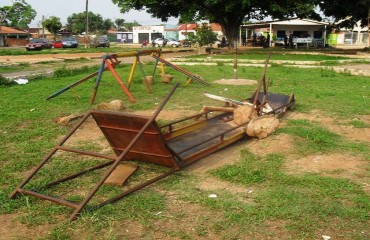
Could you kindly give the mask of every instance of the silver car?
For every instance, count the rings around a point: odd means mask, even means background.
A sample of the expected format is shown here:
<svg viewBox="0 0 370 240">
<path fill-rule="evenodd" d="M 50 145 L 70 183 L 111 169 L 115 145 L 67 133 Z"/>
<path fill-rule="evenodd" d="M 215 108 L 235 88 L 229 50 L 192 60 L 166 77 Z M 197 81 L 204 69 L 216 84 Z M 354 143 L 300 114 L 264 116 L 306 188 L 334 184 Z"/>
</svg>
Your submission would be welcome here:
<svg viewBox="0 0 370 240">
<path fill-rule="evenodd" d="M 178 41 L 174 39 L 170 38 L 169 39 L 163 38 L 158 38 L 154 40 L 155 46 L 158 47 L 163 47 L 169 45 L 167 46 L 177 47 L 181 46 L 181 43 Z M 163 43 L 166 42 L 166 44 Z"/>
<path fill-rule="evenodd" d="M 78 40 L 77 42 L 76 38 L 72 37 L 67 37 L 69 38 L 65 38 L 62 40 L 62 44 L 63 48 L 77 48 L 79 45 Z"/>
</svg>

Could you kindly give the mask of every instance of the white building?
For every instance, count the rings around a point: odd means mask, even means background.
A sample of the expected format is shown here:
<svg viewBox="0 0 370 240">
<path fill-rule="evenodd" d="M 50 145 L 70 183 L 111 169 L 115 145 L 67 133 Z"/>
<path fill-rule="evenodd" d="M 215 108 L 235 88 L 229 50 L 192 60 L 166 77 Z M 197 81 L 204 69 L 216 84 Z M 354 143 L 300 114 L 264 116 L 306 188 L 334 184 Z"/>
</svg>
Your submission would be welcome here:
<svg viewBox="0 0 370 240">
<path fill-rule="evenodd" d="M 338 34 L 337 39 L 337 44 L 360 45 L 368 46 L 369 42 L 369 27 L 360 28 L 360 22 L 358 22 L 356 26 L 354 28 L 350 29 L 342 28 Z"/>
<path fill-rule="evenodd" d="M 146 39 L 146 41 L 151 42 L 151 40 L 164 36 L 165 28 L 165 26 L 163 25 L 158 25 L 156 26 L 137 26 L 133 27 L 133 43 L 143 43 Z"/>
<path fill-rule="evenodd" d="M 251 39 L 253 34 L 260 35 L 266 35 L 267 33 L 271 36 L 270 41 L 273 41 L 283 43 L 285 36 L 289 36 L 291 34 L 296 38 L 311 38 L 315 43 L 315 41 L 323 45 L 326 41 L 326 28 L 329 23 L 307 19 L 303 19 L 296 18 L 287 20 L 279 21 L 281 20 L 275 21 L 259 22 L 243 25 L 240 27 L 246 29 L 246 38 Z"/>
</svg>

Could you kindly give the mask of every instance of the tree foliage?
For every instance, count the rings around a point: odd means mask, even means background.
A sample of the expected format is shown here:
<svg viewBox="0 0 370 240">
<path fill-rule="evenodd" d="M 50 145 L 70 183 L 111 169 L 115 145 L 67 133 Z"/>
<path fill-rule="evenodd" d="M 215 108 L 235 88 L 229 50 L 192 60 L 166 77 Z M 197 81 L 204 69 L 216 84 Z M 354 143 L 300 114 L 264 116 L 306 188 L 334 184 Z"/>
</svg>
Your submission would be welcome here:
<svg viewBox="0 0 370 240">
<path fill-rule="evenodd" d="M 106 19 L 104 20 L 100 14 L 96 14 L 92 12 L 88 12 L 88 23 L 89 32 L 93 33 L 102 32 L 106 32 L 106 30 L 112 27 L 113 23 L 110 19 Z M 84 32 L 86 32 L 86 15 L 85 11 L 80 13 L 75 13 L 68 17 L 67 20 L 67 26 L 66 24 L 67 29 L 71 31 L 74 34 L 80 34 Z"/>
<path fill-rule="evenodd" d="M 12 27 L 21 28 L 27 28 L 29 23 L 36 17 L 36 11 L 24 0 L 15 0 L 12 6 L 6 6 L 0 7 L 0 25 L 4 25 Z"/>
<path fill-rule="evenodd" d="M 267 16 L 279 18 L 285 18 L 293 16 L 304 17 L 318 17 L 314 10 L 315 5 L 315 0 L 189 0 L 185 1 L 179 0 L 164 1 L 160 0 L 111 0 L 120 7 L 121 12 L 126 12 L 131 9 L 142 10 L 144 9 L 154 17 L 160 18 L 164 21 L 167 21 L 169 17 L 181 17 L 182 21 L 189 22 L 196 20 L 209 20 L 210 22 L 220 24 L 224 33 L 230 42 L 232 42 L 237 39 L 239 27 L 246 18 L 262 19 Z"/>
<path fill-rule="evenodd" d="M 115 20 L 114 22 L 117 29 L 117 30 L 124 31 L 125 31 L 124 25 L 125 23 L 125 19 L 115 19 Z"/>
<path fill-rule="evenodd" d="M 126 31 L 133 31 L 133 27 L 136 26 L 140 26 L 142 25 L 135 21 L 133 22 L 126 22 L 124 25 L 124 29 L 125 27 Z"/>
<path fill-rule="evenodd" d="M 154 17 L 160 18 L 164 21 L 167 21 L 169 17 L 179 17 L 183 22 L 187 22 L 203 20 L 208 20 L 213 23 L 217 23 L 221 25 L 223 31 L 230 43 L 237 39 L 239 27 L 243 22 L 252 19 L 256 19 L 260 20 L 269 16 L 275 19 L 284 19 L 292 17 L 309 18 L 317 20 L 321 20 L 320 15 L 315 11 L 319 5 L 325 15 L 335 17 L 337 21 L 346 19 L 342 22 L 342 26 L 353 26 L 356 21 L 361 20 L 364 26 L 366 25 L 370 4 L 370 0 L 273 0 L 186 0 L 188 1 L 176 0 L 167 1 L 159 0 L 112 0 L 113 3 L 117 4 L 120 9 L 123 13 L 132 9 L 141 10 L 145 10 Z M 352 18 L 347 17 L 352 16 Z"/>
<path fill-rule="evenodd" d="M 44 27 L 50 32 L 54 35 L 54 39 L 56 34 L 62 27 L 62 25 L 60 19 L 60 18 L 53 16 L 51 17 L 46 19 L 42 22 L 42 26 Z"/>
<path fill-rule="evenodd" d="M 344 27 L 351 28 L 356 25 L 356 23 L 360 21 L 362 26 L 367 26 L 368 22 L 367 18 L 370 17 L 370 0 L 359 0 L 355 1 L 351 0 L 331 1 L 326 0 L 324 1 L 319 1 L 319 5 L 321 9 L 326 16 L 334 17 L 336 22 L 338 22 L 337 27 Z"/>
<path fill-rule="evenodd" d="M 107 31 L 108 30 L 114 27 L 114 24 L 112 20 L 108 18 L 106 19 L 104 19 L 103 22 L 103 30 Z"/>
<path fill-rule="evenodd" d="M 196 34 L 194 35 L 189 35 L 189 42 L 190 40 L 193 45 L 193 43 L 197 43 L 199 47 L 205 46 L 208 45 L 215 43 L 218 39 L 217 38 L 217 34 L 214 33 L 209 25 L 204 23 L 205 24 L 198 25 L 195 29 Z"/>
</svg>

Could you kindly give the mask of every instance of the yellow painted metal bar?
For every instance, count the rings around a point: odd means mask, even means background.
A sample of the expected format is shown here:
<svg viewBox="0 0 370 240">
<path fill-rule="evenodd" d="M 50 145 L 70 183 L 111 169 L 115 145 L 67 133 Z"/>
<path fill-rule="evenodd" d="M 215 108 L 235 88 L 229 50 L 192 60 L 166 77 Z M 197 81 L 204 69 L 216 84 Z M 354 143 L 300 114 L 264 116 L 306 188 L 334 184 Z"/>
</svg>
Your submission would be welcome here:
<svg viewBox="0 0 370 240">
<path fill-rule="evenodd" d="M 161 75 L 164 75 L 165 74 L 165 70 L 164 65 L 161 61 L 160 65 L 161 67 Z"/>
<path fill-rule="evenodd" d="M 189 78 L 186 82 L 185 86 L 187 86 L 192 82 L 192 78 Z"/>
<path fill-rule="evenodd" d="M 131 84 L 133 77 L 136 67 L 138 61 L 138 57 L 136 57 L 133 63 L 130 73 L 129 77 L 128 82 L 127 88 L 130 89 Z"/>
<path fill-rule="evenodd" d="M 192 124 L 188 126 L 177 129 L 170 133 L 165 135 L 166 140 L 168 140 L 179 136 L 196 130 L 201 128 L 207 125 L 207 121 L 203 120 L 205 121 L 198 122 L 194 124 Z"/>
</svg>

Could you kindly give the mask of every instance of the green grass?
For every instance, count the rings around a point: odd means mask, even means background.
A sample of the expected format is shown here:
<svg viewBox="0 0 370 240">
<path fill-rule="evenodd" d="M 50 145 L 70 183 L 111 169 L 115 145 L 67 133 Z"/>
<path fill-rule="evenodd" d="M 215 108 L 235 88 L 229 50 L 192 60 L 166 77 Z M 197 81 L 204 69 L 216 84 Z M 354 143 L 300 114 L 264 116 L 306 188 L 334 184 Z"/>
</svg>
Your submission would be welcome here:
<svg viewBox="0 0 370 240">
<path fill-rule="evenodd" d="M 230 220 L 240 228 L 258 229 L 259 227 L 263 229 L 263 223 L 267 221 L 275 221 L 284 222 L 286 230 L 293 233 L 298 238 L 316 238 L 321 229 L 335 229 L 339 222 L 341 226 L 339 235 L 345 238 L 362 239 L 363 236 L 360 231 L 354 231 L 354 229 L 365 230 L 369 221 L 370 197 L 362 191 L 360 186 L 348 180 L 331 178 L 313 174 L 306 174 L 299 176 L 287 175 L 282 168 L 284 157 L 277 155 L 268 155 L 264 157 L 259 157 L 244 149 L 239 163 L 234 165 L 228 165 L 211 172 L 215 177 L 251 188 L 255 189 L 255 196 L 252 196 L 253 204 L 245 204 L 224 198 L 213 202 L 206 198 L 201 203 L 224 212 L 225 218 Z M 228 207 L 223 206 L 226 202 L 230 202 Z"/>
<path fill-rule="evenodd" d="M 287 174 L 284 167 L 290 157 L 298 158 L 313 154 L 345 153 L 365 160 L 369 155 L 368 143 L 348 140 L 314 121 L 304 120 L 290 120 L 274 134 L 288 134 L 293 139 L 294 149 L 285 156 L 274 154 L 263 156 L 256 155 L 245 149 L 240 152 L 240 159 L 235 165 L 228 165 L 203 174 L 190 171 L 181 171 L 122 200 L 93 211 L 90 205 L 74 223 L 67 222 L 72 209 L 46 202 L 32 197 L 23 196 L 9 201 L 8 196 L 30 170 L 39 163 L 42 159 L 68 131 L 69 127 L 57 125 L 52 119 L 73 113 L 84 114 L 99 103 L 118 99 L 123 100 L 128 111 L 155 109 L 175 83 L 162 84 L 157 70 L 151 93 L 147 93 L 139 72 L 136 70 L 130 90 L 136 101 L 132 104 L 122 91 L 110 72 L 104 72 L 94 104 L 90 106 L 89 101 L 94 86 L 95 78 L 76 86 L 73 91 L 81 98 L 76 99 L 72 92 L 68 91 L 48 101 L 44 99 L 51 94 L 97 70 L 93 68 L 70 69 L 61 67 L 53 76 L 33 78 L 27 85 L 0 86 L 0 166 L 1 170 L 0 181 L 0 214 L 15 216 L 15 221 L 28 228 L 40 227 L 47 229 L 36 239 L 128 239 L 132 236 L 148 239 L 164 238 L 195 239 L 207 238 L 230 239 L 246 238 L 253 239 L 279 238 L 284 239 L 318 239 L 325 234 L 340 239 L 367 239 L 370 235 L 368 228 L 370 204 L 369 194 L 364 192 L 359 183 L 343 178 L 334 178 L 317 174 L 305 174 L 297 175 Z M 273 65 L 267 71 L 267 77 L 272 79 L 269 91 L 287 94 L 294 93 L 297 101 L 296 112 L 307 113 L 316 110 L 342 123 L 358 128 L 369 128 L 364 120 L 370 114 L 368 92 L 368 77 L 336 73 L 330 70 L 302 69 Z M 235 99 L 245 99 L 251 95 L 256 86 L 238 86 L 213 84 L 209 87 L 195 82 L 185 87 L 186 76 L 166 66 L 166 72 L 174 75 L 174 81 L 179 81 L 180 85 L 166 106 L 165 110 L 199 110 L 205 105 L 216 105 L 220 103 L 204 97 L 202 93 L 207 92 Z M 72 155 L 60 155 L 52 160 L 30 185 L 46 193 L 63 194 L 73 201 L 81 201 L 84 188 L 90 189 L 104 171 L 87 174 L 79 180 L 63 183 L 56 188 L 46 189 L 40 188 L 43 182 L 55 179 L 59 176 L 76 171 L 98 161 L 94 159 L 82 158 L 77 161 Z M 223 78 L 233 78 L 233 67 L 221 64 L 212 67 L 196 66 L 180 66 L 188 71 L 199 74 L 210 83 Z M 205 179 L 227 182 L 231 187 L 215 191 L 202 189 L 197 184 Z M 239 67 L 238 72 L 240 78 L 257 79 L 261 77 L 262 67 Z M 93 203 L 117 194 L 122 190 L 116 187 L 103 187 L 92 201 Z M 131 65 L 122 64 L 116 69 L 125 83 L 128 79 Z M 147 166 L 143 164 L 130 181 L 134 183 L 140 181 Z M 368 179 L 370 168 L 368 162 L 364 160 L 363 182 Z M 145 75 L 152 74 L 154 65 L 150 63 L 144 66 Z M 164 169 L 148 165 L 153 176 Z M 232 187 L 244 189 L 241 193 L 232 191 Z M 215 192 L 218 197 L 214 199 L 207 196 Z M 266 55 L 264 51 L 259 57 L 263 60 Z M 87 144 L 87 149 L 94 148 L 93 144 Z M 135 228 L 139 233 L 133 234 Z"/>
<path fill-rule="evenodd" d="M 291 54 L 290 50 L 279 49 L 281 50 L 273 50 L 269 51 L 267 50 L 263 51 L 259 50 L 251 50 L 240 52 L 238 52 L 237 58 L 241 60 L 265 60 L 267 54 L 270 54 L 270 60 L 279 60 L 300 61 L 331 61 L 346 60 L 351 59 L 350 57 L 336 56 L 324 55 L 316 54 L 318 55 L 306 54 L 303 51 L 299 54 Z M 222 54 L 218 54 L 211 56 L 207 56 L 201 55 L 196 58 L 202 59 L 204 58 L 211 59 L 234 59 L 234 53 L 224 53 Z M 193 56 L 188 58 L 194 58 Z"/>
<path fill-rule="evenodd" d="M 294 142 L 297 147 L 297 151 L 304 155 L 307 154 L 307 155 L 317 153 L 327 153 L 335 151 L 340 152 L 341 151 L 354 154 L 362 154 L 370 156 L 369 150 L 365 144 L 347 141 L 345 141 L 339 135 L 329 131 L 318 124 L 307 120 L 289 120 L 287 126 L 278 130 L 282 133 L 287 133 L 292 135 L 296 137 Z"/>
</svg>

